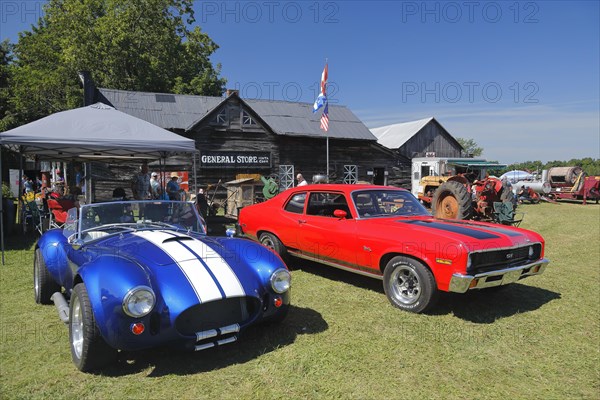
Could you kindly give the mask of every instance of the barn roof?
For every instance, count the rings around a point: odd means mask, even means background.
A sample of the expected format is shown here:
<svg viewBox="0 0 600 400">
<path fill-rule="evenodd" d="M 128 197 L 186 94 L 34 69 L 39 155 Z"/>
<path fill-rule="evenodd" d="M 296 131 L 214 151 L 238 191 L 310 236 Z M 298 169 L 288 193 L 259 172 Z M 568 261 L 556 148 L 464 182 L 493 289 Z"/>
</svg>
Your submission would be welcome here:
<svg viewBox="0 0 600 400">
<path fill-rule="evenodd" d="M 152 123 L 166 129 L 189 131 L 204 120 L 209 114 L 232 96 L 238 96 L 234 93 L 228 97 L 218 97 L 172 94 L 127 91 L 111 89 L 99 88 L 100 100 L 108 103 L 121 111 Z M 249 99 L 240 99 L 245 105 L 253 110 L 268 126 L 275 134 L 290 136 L 315 137 L 325 137 L 326 133 L 320 129 L 320 120 L 321 112 L 312 113 L 312 104 L 284 101 Z M 371 132 L 347 107 L 329 104 L 329 130 L 327 134 L 330 138 L 364 140 L 374 141 L 378 139 Z"/>
<path fill-rule="evenodd" d="M 423 119 L 389 125 L 371 129 L 371 132 L 377 137 L 378 143 L 382 144 L 382 145 L 391 149 L 395 149 L 399 148 L 403 145 L 429 123 L 436 120 L 432 117 Z"/>
</svg>

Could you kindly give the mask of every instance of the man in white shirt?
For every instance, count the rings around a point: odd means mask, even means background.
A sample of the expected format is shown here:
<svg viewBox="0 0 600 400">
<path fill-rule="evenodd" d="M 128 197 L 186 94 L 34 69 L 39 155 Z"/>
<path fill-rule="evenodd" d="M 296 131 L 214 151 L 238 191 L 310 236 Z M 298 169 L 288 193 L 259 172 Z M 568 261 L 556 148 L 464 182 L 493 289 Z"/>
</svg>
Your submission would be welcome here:
<svg viewBox="0 0 600 400">
<path fill-rule="evenodd" d="M 303 175 L 299 173 L 297 176 L 297 180 L 298 182 L 297 186 L 302 186 L 307 185 L 307 181 L 303 178 Z"/>
<path fill-rule="evenodd" d="M 160 185 L 157 178 L 158 178 L 158 173 L 156 172 L 152 172 L 150 182 L 150 186 L 151 194 L 153 199 L 159 199 L 161 190 Z"/>
</svg>

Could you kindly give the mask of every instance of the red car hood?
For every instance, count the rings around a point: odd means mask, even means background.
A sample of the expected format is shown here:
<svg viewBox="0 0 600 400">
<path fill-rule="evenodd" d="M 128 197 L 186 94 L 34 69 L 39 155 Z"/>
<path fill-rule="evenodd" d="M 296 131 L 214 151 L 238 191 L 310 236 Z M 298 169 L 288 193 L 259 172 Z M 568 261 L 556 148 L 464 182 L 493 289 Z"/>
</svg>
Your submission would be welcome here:
<svg viewBox="0 0 600 400">
<path fill-rule="evenodd" d="M 470 251 L 498 248 L 507 248 L 537 242 L 543 243 L 542 237 L 536 233 L 528 230 L 514 228 L 510 226 L 479 222 L 470 221 L 438 219 L 431 217 L 406 217 L 404 218 L 376 218 L 366 221 L 371 229 L 376 229 L 380 226 L 379 230 L 388 234 L 393 234 L 394 230 L 400 228 L 402 232 L 400 238 L 420 240 L 425 237 L 428 241 L 461 243 L 465 246 L 465 250 Z"/>
</svg>

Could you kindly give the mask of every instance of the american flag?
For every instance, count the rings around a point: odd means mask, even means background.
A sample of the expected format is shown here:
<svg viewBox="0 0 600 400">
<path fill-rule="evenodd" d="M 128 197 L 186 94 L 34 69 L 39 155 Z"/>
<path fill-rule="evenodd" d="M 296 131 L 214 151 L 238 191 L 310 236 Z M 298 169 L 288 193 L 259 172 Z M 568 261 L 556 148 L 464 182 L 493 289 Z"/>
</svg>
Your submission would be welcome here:
<svg viewBox="0 0 600 400">
<path fill-rule="evenodd" d="M 323 112 L 321 117 L 320 128 L 325 131 L 328 131 L 329 124 L 328 109 L 328 103 L 325 103 L 325 108 L 324 106 Z"/>
</svg>

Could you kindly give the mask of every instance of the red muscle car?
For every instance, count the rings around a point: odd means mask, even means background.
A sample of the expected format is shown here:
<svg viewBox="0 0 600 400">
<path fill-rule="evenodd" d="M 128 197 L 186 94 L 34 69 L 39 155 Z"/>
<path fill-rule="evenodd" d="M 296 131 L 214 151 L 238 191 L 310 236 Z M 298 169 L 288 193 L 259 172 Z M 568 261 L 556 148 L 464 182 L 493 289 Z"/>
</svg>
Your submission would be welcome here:
<svg viewBox="0 0 600 400">
<path fill-rule="evenodd" d="M 392 305 L 401 309 L 418 313 L 433 307 L 440 291 L 463 293 L 471 289 L 483 289 L 509 284 L 529 276 L 541 274 L 549 262 L 544 256 L 544 239 L 534 232 L 510 226 L 470 221 L 445 220 L 432 217 L 410 192 L 400 188 L 366 185 L 323 184 L 298 187 L 286 190 L 270 200 L 243 208 L 239 214 L 238 232 L 265 245 L 283 257 L 291 255 L 383 280 L 384 291 Z"/>
</svg>

